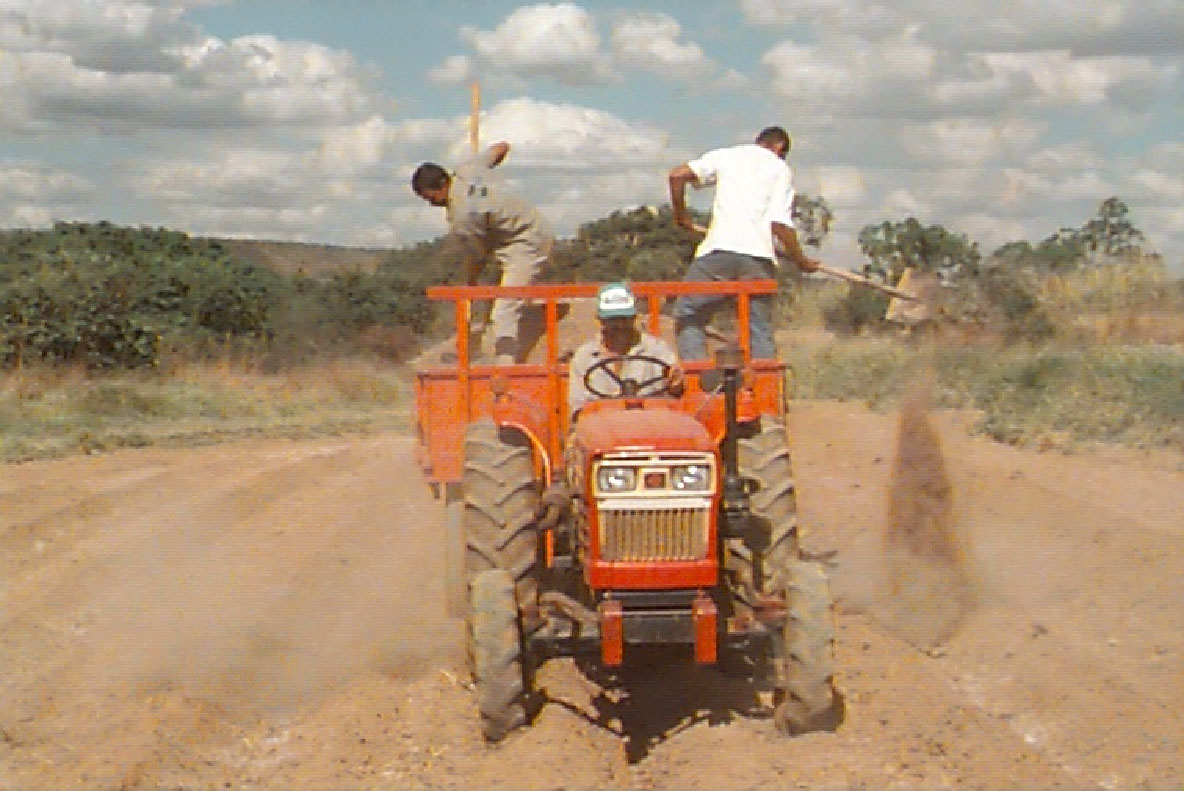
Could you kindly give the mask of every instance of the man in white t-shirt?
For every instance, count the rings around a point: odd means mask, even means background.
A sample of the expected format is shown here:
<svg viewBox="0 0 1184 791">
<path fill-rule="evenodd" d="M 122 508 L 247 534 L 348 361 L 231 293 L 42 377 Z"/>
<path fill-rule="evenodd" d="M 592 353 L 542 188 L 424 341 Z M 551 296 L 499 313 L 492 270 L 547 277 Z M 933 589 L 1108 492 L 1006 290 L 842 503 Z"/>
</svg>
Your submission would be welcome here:
<svg viewBox="0 0 1184 791">
<path fill-rule="evenodd" d="M 685 191 L 688 184 L 697 188 L 715 186 L 710 224 L 683 281 L 718 281 L 768 279 L 774 278 L 774 237 L 780 242 L 786 256 L 804 272 L 816 271 L 819 263 L 803 254 L 792 221 L 793 188 L 791 171 L 785 160 L 791 144 L 785 129 L 775 126 L 764 129 L 753 143 L 712 150 L 669 171 L 670 194 L 675 224 L 690 230 L 698 230 L 686 208 Z M 698 360 L 707 357 L 705 327 L 713 312 L 726 297 L 710 295 L 692 295 L 679 298 L 673 308 L 679 357 L 683 360 Z M 752 358 L 776 358 L 772 324 L 773 295 L 760 295 L 750 299 L 750 339 Z"/>
</svg>

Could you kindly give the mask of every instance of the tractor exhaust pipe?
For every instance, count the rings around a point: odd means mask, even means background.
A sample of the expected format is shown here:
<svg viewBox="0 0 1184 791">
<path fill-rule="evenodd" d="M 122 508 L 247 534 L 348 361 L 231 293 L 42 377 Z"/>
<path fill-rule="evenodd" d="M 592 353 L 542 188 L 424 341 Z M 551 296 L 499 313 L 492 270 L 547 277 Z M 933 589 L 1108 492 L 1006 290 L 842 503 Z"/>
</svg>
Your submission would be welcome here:
<svg viewBox="0 0 1184 791">
<path fill-rule="evenodd" d="M 716 351 L 716 364 L 722 375 L 725 410 L 725 433 L 721 447 L 721 458 L 724 474 L 722 496 L 722 506 L 725 519 L 724 532 L 727 537 L 743 537 L 747 531 L 750 508 L 748 487 L 740 474 L 738 451 L 738 395 L 743 364 L 743 354 L 737 345 L 726 345 Z"/>
</svg>

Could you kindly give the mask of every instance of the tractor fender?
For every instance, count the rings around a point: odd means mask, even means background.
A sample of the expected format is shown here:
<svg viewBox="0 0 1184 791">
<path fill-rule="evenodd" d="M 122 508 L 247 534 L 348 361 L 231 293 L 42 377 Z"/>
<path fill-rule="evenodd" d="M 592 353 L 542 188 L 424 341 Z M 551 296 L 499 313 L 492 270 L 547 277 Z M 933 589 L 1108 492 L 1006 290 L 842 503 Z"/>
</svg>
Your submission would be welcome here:
<svg viewBox="0 0 1184 791">
<path fill-rule="evenodd" d="M 702 423 L 707 427 L 714 443 L 718 446 L 722 441 L 726 432 L 726 421 L 722 394 L 700 394 L 698 399 L 688 399 L 689 411 Z M 737 393 L 737 423 L 742 425 L 754 423 L 763 417 L 761 407 L 753 391 L 749 388 L 741 388 Z"/>
<path fill-rule="evenodd" d="M 549 486 L 552 480 L 553 466 L 545 440 L 548 432 L 546 412 L 531 400 L 510 394 L 506 394 L 495 398 L 491 411 L 491 418 L 498 426 L 516 430 L 528 439 L 541 467 L 543 486 Z"/>
</svg>

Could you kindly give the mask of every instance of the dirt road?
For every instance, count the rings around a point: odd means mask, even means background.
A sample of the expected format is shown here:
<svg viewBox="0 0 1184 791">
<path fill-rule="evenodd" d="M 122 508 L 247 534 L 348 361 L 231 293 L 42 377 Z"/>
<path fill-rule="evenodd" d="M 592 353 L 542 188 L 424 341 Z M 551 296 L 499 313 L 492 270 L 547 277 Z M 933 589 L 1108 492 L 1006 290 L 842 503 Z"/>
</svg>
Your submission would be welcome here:
<svg viewBox="0 0 1184 791">
<path fill-rule="evenodd" d="M 4 467 L 0 473 L 0 789 L 121 788 L 744 788 L 1180 788 L 1184 782 L 1184 558 L 1184 459 L 1111 451 L 1073 456 L 1024 452 L 968 437 L 952 415 L 937 419 L 957 517 L 979 593 L 979 604 L 944 648 L 929 655 L 916 650 L 878 620 L 879 549 L 894 442 L 894 420 L 844 404 L 798 404 L 792 419 L 806 547 L 831 556 L 846 720 L 836 732 L 782 740 L 744 685 L 711 671 L 642 667 L 620 688 L 603 688 L 567 660 L 548 663 L 540 677 L 546 701 L 533 727 L 490 749 L 479 740 L 472 692 L 465 687 L 460 623 L 444 620 L 438 507 L 417 474 L 409 437 L 247 442 L 189 450 L 144 450 Z"/>
</svg>

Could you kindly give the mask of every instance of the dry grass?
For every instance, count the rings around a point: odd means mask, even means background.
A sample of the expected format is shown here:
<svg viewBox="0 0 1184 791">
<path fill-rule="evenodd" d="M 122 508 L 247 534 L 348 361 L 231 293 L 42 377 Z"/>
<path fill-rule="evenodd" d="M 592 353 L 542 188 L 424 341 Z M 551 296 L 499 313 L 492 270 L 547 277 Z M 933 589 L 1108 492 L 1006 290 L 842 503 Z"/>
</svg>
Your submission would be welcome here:
<svg viewBox="0 0 1184 791">
<path fill-rule="evenodd" d="M 995 346 L 990 344 L 910 345 L 888 338 L 825 341 L 814 345 L 797 345 L 788 349 L 796 398 L 862 400 L 874 408 L 895 409 L 904 393 L 927 370 L 933 370 L 935 407 L 979 410 L 977 429 L 1009 444 L 1070 449 L 1079 443 L 1093 441 L 1184 449 L 1184 349 L 1154 344 L 1100 345 Z"/>
<path fill-rule="evenodd" d="M 1149 342 L 1164 344 L 1184 344 L 1184 290 L 1170 279 L 1159 262 L 1148 258 L 1123 266 L 1091 267 L 1065 275 L 1049 276 L 1041 281 L 1039 296 L 1060 336 L 1079 343 L 1098 344 Z"/>
<path fill-rule="evenodd" d="M 263 373 L 259 362 L 245 358 L 228 358 L 211 363 L 177 362 L 166 372 L 91 375 L 79 368 L 45 368 L 11 371 L 0 377 L 0 458 L 9 461 L 159 443 L 193 444 L 242 435 L 311 435 L 409 426 L 411 384 L 404 370 L 367 359 L 335 359 L 278 373 Z"/>
</svg>

